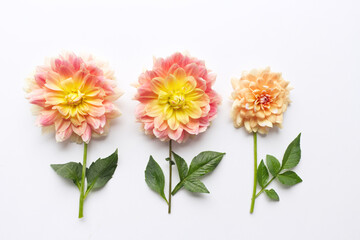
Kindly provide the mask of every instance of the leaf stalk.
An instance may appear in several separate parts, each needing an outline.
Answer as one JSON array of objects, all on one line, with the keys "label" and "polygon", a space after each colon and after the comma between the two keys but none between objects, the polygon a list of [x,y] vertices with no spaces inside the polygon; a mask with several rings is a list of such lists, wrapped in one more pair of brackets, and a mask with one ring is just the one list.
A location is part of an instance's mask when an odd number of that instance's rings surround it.
[{"label": "leaf stalk", "polygon": [[256,199],[262,192],[266,190],[266,188],[277,176],[278,175],[275,176],[272,178],[271,179],[256,195],[255,196]]}]

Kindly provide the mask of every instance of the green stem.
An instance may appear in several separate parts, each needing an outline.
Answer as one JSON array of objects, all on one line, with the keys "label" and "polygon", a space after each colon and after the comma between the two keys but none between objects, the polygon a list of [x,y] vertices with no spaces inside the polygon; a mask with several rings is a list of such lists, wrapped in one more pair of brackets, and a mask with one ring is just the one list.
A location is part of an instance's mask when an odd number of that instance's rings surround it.
[{"label": "green stem", "polygon": [[255,132],[253,132],[253,136],[254,152],[254,178],[253,191],[251,203],[250,213],[253,213],[254,209],[255,202],[256,196],[257,178],[257,133]]},{"label": "green stem", "polygon": [[257,198],[266,188],[277,176],[278,175],[275,176],[263,187],[262,188],[256,195],[255,198]]},{"label": "green stem", "polygon": [[171,212],[171,199],[172,183],[172,140],[169,140],[169,192],[168,209],[168,214],[172,213]]},{"label": "green stem", "polygon": [[79,216],[77,217],[82,218],[83,216],[83,207],[84,199],[85,181],[86,169],[87,151],[87,143],[84,142],[84,146],[83,161],[82,175],[81,182],[80,193],[79,210]]}]

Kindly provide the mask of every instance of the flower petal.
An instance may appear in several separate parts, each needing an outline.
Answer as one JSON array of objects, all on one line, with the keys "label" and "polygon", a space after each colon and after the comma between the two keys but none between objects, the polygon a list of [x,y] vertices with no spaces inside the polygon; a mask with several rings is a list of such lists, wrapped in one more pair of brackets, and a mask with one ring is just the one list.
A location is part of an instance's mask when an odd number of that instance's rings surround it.
[{"label": "flower petal", "polygon": [[196,87],[196,83],[197,84],[195,79],[193,78],[195,77],[189,76],[187,78],[186,76],[186,81],[184,87],[183,85],[183,90],[185,94],[191,93]]},{"label": "flower petal", "polygon": [[205,92],[203,90],[199,89],[194,89],[194,90],[190,92],[185,95],[186,99],[187,100],[191,101],[195,101],[201,99],[205,94]]},{"label": "flower petal", "polygon": [[71,126],[68,127],[68,128],[63,131],[60,131],[56,132],[56,141],[58,142],[62,142],[66,140],[71,136],[73,131],[72,130]]},{"label": "flower petal", "polygon": [[170,130],[168,134],[169,138],[175,141],[177,141],[181,136],[183,132],[183,128],[178,128],[178,129],[174,131],[172,130]]},{"label": "flower petal", "polygon": [[194,119],[200,118],[202,114],[202,111],[200,106],[191,102],[189,102],[187,103],[188,107],[189,108],[185,108],[184,111],[188,116]]},{"label": "flower petal", "polygon": [[161,128],[159,127],[163,124],[164,120],[163,116],[158,116],[154,118],[154,127],[157,128]]},{"label": "flower petal", "polygon": [[75,125],[72,125],[72,129],[74,133],[80,136],[83,135],[88,125],[86,122],[83,122],[82,124],[76,127]]},{"label": "flower petal", "polygon": [[153,117],[155,117],[160,116],[164,109],[164,106],[158,104],[156,100],[154,101],[150,102],[152,103],[147,104],[145,109],[148,116]]},{"label": "flower petal", "polygon": [[63,91],[63,88],[62,90],[60,82],[60,78],[59,74],[55,73],[56,72],[49,71],[46,76],[46,84],[44,86],[51,90],[58,91]]},{"label": "flower petal", "polygon": [[94,117],[98,117],[104,115],[105,113],[105,107],[101,106],[102,107],[94,106],[90,106],[88,110],[88,114]]},{"label": "flower petal", "polygon": [[184,69],[182,68],[177,68],[174,73],[173,76],[174,74],[174,76],[178,81],[183,80],[186,78],[186,73]]},{"label": "flower petal", "polygon": [[177,121],[175,116],[171,117],[171,118],[167,120],[169,126],[171,130],[177,130],[177,129],[179,126],[179,122]]},{"label": "flower petal", "polygon": [[173,108],[168,104],[166,104],[164,108],[164,115],[166,120],[172,117],[174,112]]},{"label": "flower petal", "polygon": [[180,89],[183,85],[183,81],[181,81],[182,79],[180,81],[176,79],[175,76],[170,74],[170,75],[167,76],[165,80],[165,86],[167,90],[166,91],[176,90]]},{"label": "flower petal", "polygon": [[89,125],[86,125],[86,127],[85,131],[83,135],[81,135],[82,140],[86,143],[89,143],[91,138],[91,129]]},{"label": "flower petal", "polygon": [[38,121],[41,126],[48,126],[53,125],[58,115],[58,112],[55,110],[43,110],[41,113],[41,114]]},{"label": "flower petal", "polygon": [[187,124],[189,121],[189,115],[183,110],[179,110],[181,109],[175,111],[176,119],[183,124]]},{"label": "flower petal", "polygon": [[160,77],[155,77],[157,78],[152,79],[150,85],[151,89],[154,93],[158,94],[162,92],[166,92],[168,90],[165,87],[165,79],[164,79]]}]

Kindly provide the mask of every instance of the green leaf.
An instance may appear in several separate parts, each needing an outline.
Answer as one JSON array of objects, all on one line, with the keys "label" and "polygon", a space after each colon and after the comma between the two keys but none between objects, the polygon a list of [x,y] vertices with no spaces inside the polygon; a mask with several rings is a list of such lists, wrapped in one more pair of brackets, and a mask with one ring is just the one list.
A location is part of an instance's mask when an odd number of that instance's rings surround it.
[{"label": "green leaf", "polygon": [[57,174],[65,178],[72,180],[76,186],[80,189],[81,182],[82,168],[82,163],[70,162],[69,163],[63,164],[51,164],[50,166],[55,170]]},{"label": "green leaf", "polygon": [[184,181],[181,181],[176,185],[174,189],[173,189],[171,194],[174,195],[184,186],[184,182],[186,181],[182,180]]},{"label": "green leaf", "polygon": [[277,177],[282,184],[290,186],[294,185],[298,183],[302,182],[302,180],[295,172],[291,171],[288,171],[278,175]]},{"label": "green leaf", "polygon": [[183,180],[186,176],[188,172],[188,168],[187,164],[183,158],[176,154],[177,153],[172,152],[178,169],[180,180]]},{"label": "green leaf", "polygon": [[203,193],[209,193],[208,189],[205,186],[200,180],[196,179],[188,179],[184,184],[184,188],[190,191],[190,192]]},{"label": "green leaf", "polygon": [[265,165],[263,160],[262,159],[258,167],[257,172],[257,179],[260,186],[263,187],[265,186],[268,180],[269,176],[268,171]]},{"label": "green leaf", "polygon": [[215,169],[222,159],[225,154],[226,153],[222,153],[211,151],[204,151],[199,154],[195,157],[193,159],[190,165],[189,171],[187,177],[193,177],[193,178],[202,176],[211,172]]},{"label": "green leaf", "polygon": [[275,176],[279,173],[280,169],[280,163],[274,156],[270,155],[266,155],[266,163],[270,173],[274,176]]},{"label": "green leaf", "polygon": [[272,200],[277,201],[279,201],[279,197],[278,195],[274,189],[269,189],[271,190],[265,190],[266,195]]},{"label": "green leaf", "polygon": [[87,193],[91,191],[91,190],[98,189],[104,186],[112,177],[117,167],[118,157],[118,150],[116,149],[114,153],[109,156],[105,158],[100,158],[94,162],[92,163],[87,171],[86,176],[88,184]]},{"label": "green leaf", "polygon": [[195,157],[193,159],[190,165],[189,170],[186,176],[177,184],[172,192],[172,196],[176,194],[178,190],[180,190],[189,179],[194,180],[194,179],[198,179],[202,176],[211,172],[215,169],[222,159],[225,154],[225,153],[216,152],[212,151],[204,151],[199,154]]},{"label": "green leaf", "polygon": [[151,189],[156,192],[168,203],[164,193],[165,182],[165,178],[162,170],[158,163],[154,160],[152,156],[150,156],[145,172],[145,180],[147,184],[150,188]]},{"label": "green leaf", "polygon": [[301,153],[300,142],[301,132],[289,145],[286,150],[282,161],[282,169],[290,169],[296,166],[299,162],[301,157]]}]

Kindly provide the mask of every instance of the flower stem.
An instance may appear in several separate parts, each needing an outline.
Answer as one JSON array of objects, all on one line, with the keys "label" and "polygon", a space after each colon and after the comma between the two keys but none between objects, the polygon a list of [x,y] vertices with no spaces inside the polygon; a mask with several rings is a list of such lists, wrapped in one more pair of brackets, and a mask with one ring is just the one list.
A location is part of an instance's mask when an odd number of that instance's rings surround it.
[{"label": "flower stem", "polygon": [[168,214],[172,213],[171,212],[171,199],[172,183],[172,140],[169,140],[169,192],[168,209]]},{"label": "flower stem", "polygon": [[253,192],[252,196],[251,203],[250,213],[253,213],[254,209],[255,202],[256,196],[257,178],[257,133],[255,132],[253,132],[253,136],[254,152],[254,177]]},{"label": "flower stem", "polygon": [[87,152],[87,148],[88,144],[84,142],[84,146],[83,161],[82,175],[81,182],[80,193],[79,210],[79,216],[77,217],[82,218],[83,216],[83,208],[84,198],[85,192],[84,194],[85,186],[85,180],[86,170]]}]

